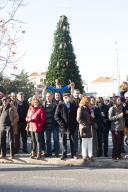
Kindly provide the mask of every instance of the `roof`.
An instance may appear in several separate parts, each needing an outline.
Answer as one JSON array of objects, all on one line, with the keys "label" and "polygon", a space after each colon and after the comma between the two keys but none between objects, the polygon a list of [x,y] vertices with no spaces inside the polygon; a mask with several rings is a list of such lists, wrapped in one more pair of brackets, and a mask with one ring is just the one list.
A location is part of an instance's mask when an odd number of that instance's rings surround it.
[{"label": "roof", "polygon": [[92,80],[92,84],[106,83],[113,83],[114,80],[113,77],[106,77],[100,76],[102,77],[99,77],[93,81]]},{"label": "roof", "polygon": [[39,72],[34,72],[29,75],[31,76],[35,76],[46,75],[48,73],[46,72],[37,73]]}]

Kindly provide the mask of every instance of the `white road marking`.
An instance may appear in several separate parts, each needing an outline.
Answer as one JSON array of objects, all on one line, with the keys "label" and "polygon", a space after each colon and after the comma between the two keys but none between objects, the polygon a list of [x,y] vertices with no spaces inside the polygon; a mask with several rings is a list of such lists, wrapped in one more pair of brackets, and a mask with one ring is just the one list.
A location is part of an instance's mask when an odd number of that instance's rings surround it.
[{"label": "white road marking", "polygon": [[38,176],[32,176],[33,179],[39,179],[39,177],[42,181],[42,179],[45,180],[51,180],[58,181],[56,180],[63,181],[72,181],[77,180],[75,178],[61,177],[63,178],[59,177],[54,177],[56,176],[52,177],[48,177],[46,176],[44,177],[40,176],[42,177]]}]

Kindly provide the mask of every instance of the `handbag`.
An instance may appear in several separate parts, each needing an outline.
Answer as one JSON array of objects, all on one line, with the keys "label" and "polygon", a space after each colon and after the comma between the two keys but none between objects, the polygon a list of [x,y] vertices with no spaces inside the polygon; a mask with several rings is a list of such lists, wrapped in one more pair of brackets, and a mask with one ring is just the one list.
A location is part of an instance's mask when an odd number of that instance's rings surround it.
[{"label": "handbag", "polygon": [[79,124],[80,137],[85,138],[86,138],[87,134],[87,129],[85,125],[81,124]]}]

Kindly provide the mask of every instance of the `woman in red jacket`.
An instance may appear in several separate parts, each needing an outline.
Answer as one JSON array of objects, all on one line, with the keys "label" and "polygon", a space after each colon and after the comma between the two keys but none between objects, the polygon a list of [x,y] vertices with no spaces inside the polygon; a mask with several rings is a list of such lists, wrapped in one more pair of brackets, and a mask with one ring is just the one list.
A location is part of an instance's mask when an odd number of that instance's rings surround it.
[{"label": "woman in red jacket", "polygon": [[44,132],[44,127],[46,119],[44,110],[41,105],[40,107],[40,102],[38,98],[37,97],[33,97],[30,107],[29,107],[27,115],[26,120],[28,124],[29,130],[31,134],[32,142],[32,149],[31,158],[37,157],[37,159],[40,159],[41,157],[41,147],[42,141],[41,143],[42,135],[43,130]]}]

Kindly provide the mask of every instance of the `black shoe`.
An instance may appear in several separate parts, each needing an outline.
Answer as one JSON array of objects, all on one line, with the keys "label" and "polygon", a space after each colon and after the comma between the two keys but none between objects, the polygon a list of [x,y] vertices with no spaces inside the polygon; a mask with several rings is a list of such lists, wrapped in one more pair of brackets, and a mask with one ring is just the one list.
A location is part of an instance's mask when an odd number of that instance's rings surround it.
[{"label": "black shoe", "polygon": [[102,155],[102,153],[98,153],[97,156],[97,157],[101,157]]},{"label": "black shoe", "polygon": [[124,149],[123,150],[122,148],[121,153],[126,153]]},{"label": "black shoe", "polygon": [[104,154],[104,157],[108,157],[108,154]]},{"label": "black shoe", "polygon": [[44,157],[52,157],[52,154],[48,154],[46,153],[45,152]]},{"label": "black shoe", "polygon": [[59,158],[59,154],[55,154],[55,158]]},{"label": "black shoe", "polygon": [[24,149],[22,150],[23,152],[24,153],[28,154],[29,153],[28,150]]},{"label": "black shoe", "polygon": [[61,160],[65,160],[67,157],[67,155],[63,155],[60,157]]},{"label": "black shoe", "polygon": [[20,151],[16,150],[15,149],[14,154],[18,154],[19,152]]}]

